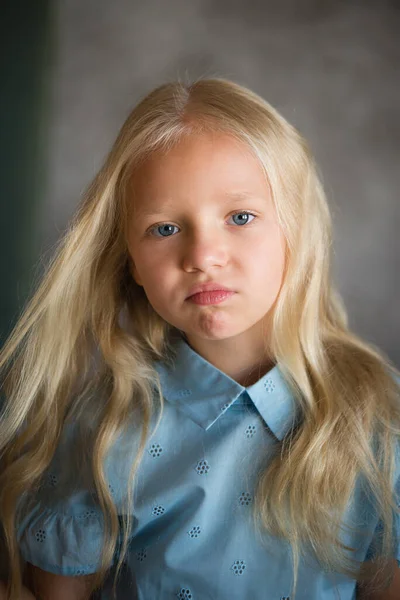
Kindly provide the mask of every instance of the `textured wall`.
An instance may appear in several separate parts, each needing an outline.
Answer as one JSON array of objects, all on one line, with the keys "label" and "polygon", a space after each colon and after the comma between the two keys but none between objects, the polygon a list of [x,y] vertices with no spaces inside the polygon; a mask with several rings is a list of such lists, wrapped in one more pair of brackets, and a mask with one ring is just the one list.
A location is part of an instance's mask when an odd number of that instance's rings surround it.
[{"label": "textured wall", "polygon": [[48,249],[57,239],[76,206],[81,193],[97,170],[131,106],[154,86],[173,76],[219,75],[234,79],[258,92],[279,109],[309,139],[323,174],[334,217],[334,271],[336,280],[347,304],[354,329],[379,346],[400,366],[398,301],[400,284],[399,275],[400,175],[398,149],[400,141],[400,90],[398,73],[400,13],[395,2],[283,0],[278,2],[233,0],[129,0],[70,0],[58,3],[57,23],[59,44],[53,87],[53,111],[51,115],[50,177],[41,225],[42,249]]}]

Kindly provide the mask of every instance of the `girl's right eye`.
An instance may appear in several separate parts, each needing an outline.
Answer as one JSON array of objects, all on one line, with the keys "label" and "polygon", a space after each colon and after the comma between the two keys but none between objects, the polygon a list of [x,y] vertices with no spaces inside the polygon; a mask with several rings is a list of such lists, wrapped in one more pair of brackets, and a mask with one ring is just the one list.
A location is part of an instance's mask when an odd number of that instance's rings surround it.
[{"label": "girl's right eye", "polygon": [[[157,237],[168,237],[172,235],[173,235],[173,231],[170,231],[174,228],[179,229],[175,226],[167,223],[166,224],[156,225],[151,228],[148,230],[148,234]],[[159,233],[160,235],[157,234]]]}]

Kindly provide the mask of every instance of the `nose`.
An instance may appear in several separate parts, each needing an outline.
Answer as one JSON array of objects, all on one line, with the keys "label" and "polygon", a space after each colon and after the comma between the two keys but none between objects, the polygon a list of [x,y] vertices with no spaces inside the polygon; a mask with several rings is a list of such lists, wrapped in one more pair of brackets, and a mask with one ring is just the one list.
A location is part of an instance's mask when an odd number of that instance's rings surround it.
[{"label": "nose", "polygon": [[228,257],[228,250],[226,242],[214,231],[199,231],[188,234],[183,249],[182,266],[185,271],[190,272],[199,270],[206,271],[213,267],[222,267],[227,263]]}]

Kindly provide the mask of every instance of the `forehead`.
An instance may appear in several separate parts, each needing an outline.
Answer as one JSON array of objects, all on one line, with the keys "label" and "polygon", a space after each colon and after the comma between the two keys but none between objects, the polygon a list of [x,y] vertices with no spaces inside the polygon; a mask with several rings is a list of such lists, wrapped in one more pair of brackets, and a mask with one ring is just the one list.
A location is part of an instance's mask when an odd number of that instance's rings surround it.
[{"label": "forehead", "polygon": [[147,206],[154,202],[166,202],[175,199],[183,200],[188,196],[195,196],[203,198],[216,197],[229,197],[241,199],[251,196],[268,195],[269,189],[267,178],[261,163],[246,143],[228,134],[217,132],[206,132],[185,137],[167,152],[155,152],[140,165],[133,173],[131,183],[134,203],[139,210],[143,203],[139,201],[145,198]]}]

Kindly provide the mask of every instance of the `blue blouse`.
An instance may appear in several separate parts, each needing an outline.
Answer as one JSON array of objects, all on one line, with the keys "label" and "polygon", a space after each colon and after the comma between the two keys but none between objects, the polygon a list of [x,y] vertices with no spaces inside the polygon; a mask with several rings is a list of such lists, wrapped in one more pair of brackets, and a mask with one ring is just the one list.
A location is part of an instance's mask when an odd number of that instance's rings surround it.
[{"label": "blue blouse", "polygon": [[[148,442],[144,457],[139,468],[134,494],[134,526],[122,575],[117,586],[117,599],[170,600],[290,600],[292,581],[291,551],[288,543],[258,533],[254,528],[251,514],[258,477],[299,416],[293,396],[277,364],[253,385],[243,387],[195,352],[181,336],[174,341],[177,354],[174,364],[155,363],[161,382],[165,403],[158,429]],[[102,542],[102,516],[93,494],[78,483],[67,495],[56,496],[63,479],[71,480],[72,463],[69,459],[68,438],[66,434],[47,473],[47,483],[34,499],[34,506],[19,524],[17,535],[23,559],[49,572],[71,576],[93,573],[98,567]],[[325,571],[311,558],[301,559],[296,600],[355,600],[355,581],[343,575]],[[355,549],[354,558],[365,561],[372,556],[372,541],[380,526],[369,498],[361,486],[356,489],[346,516],[346,522],[365,531],[365,536],[348,530],[343,533],[343,541]],[[111,492],[118,506],[126,491],[127,471],[138,436],[133,430],[130,438],[115,444],[107,460],[106,471]],[[97,600],[110,600],[117,550],[114,565],[101,592],[96,593]],[[396,557],[400,563],[400,519],[397,515],[395,522],[397,541]],[[400,467],[396,472],[397,490],[400,499]]]}]

